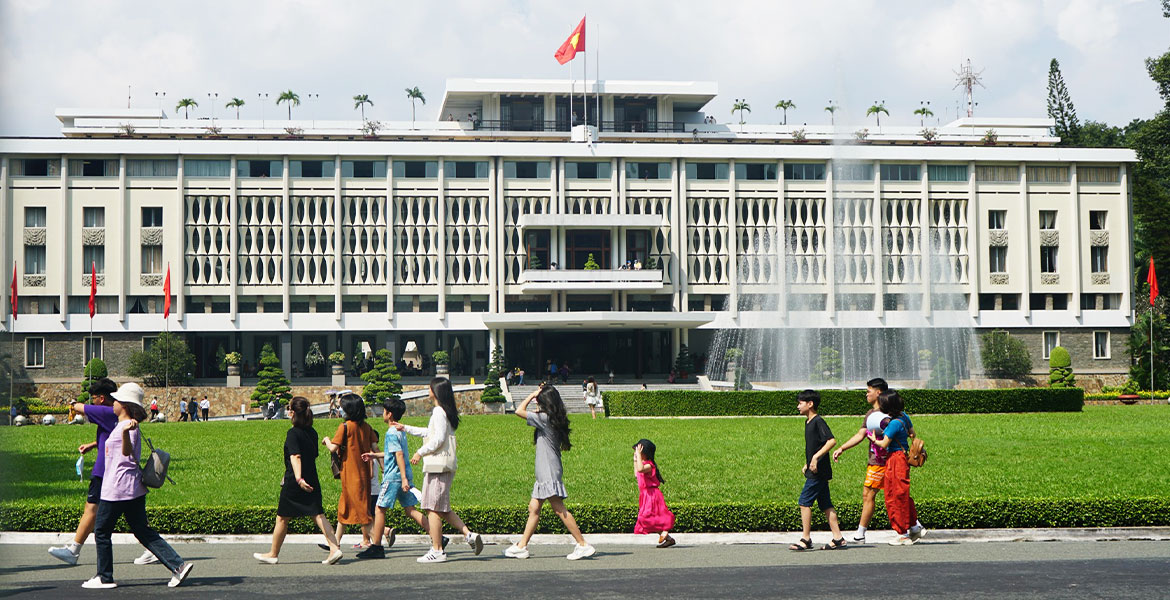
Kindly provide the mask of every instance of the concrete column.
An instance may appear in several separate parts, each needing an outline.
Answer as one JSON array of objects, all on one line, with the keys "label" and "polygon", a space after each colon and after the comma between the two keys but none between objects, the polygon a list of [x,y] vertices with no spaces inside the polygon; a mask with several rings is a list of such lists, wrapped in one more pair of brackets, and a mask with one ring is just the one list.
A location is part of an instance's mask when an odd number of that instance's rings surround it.
[{"label": "concrete column", "polygon": [[687,303],[688,255],[686,245],[686,214],[685,205],[687,196],[685,182],[685,159],[673,159],[672,196],[672,207],[670,220],[671,226],[670,244],[675,258],[671,273],[671,277],[675,290],[675,310],[681,312],[688,311]]},{"label": "concrete column", "polygon": [[437,239],[436,246],[437,265],[436,276],[438,287],[438,318],[443,321],[446,317],[446,238],[445,225],[446,211],[445,188],[445,161],[441,156],[438,160],[438,171],[437,178],[438,186],[436,206]]},{"label": "concrete column", "polygon": [[986,247],[980,237],[981,228],[979,224],[980,216],[978,196],[976,189],[975,162],[971,160],[968,164],[968,196],[967,215],[968,237],[967,244],[969,260],[968,267],[968,274],[970,295],[969,304],[969,313],[974,320],[979,318],[979,297],[981,289],[982,274],[980,266],[980,258]]},{"label": "concrete column", "polygon": [[922,243],[922,278],[923,286],[922,313],[928,320],[932,318],[932,270],[933,252],[931,235],[929,187],[928,174],[928,164],[923,160],[920,164],[920,236]]},{"label": "concrete column", "polygon": [[394,221],[395,216],[393,186],[393,162],[392,157],[386,157],[386,166],[385,195],[386,202],[384,215],[385,221],[385,238],[387,242],[385,275],[386,279],[386,317],[393,322],[394,314],[394,283],[397,271],[395,264],[394,252],[395,248]]},{"label": "concrete column", "polygon": [[1013,246],[1018,244],[1022,247],[1024,256],[1023,267],[1023,272],[1025,284],[1020,302],[1020,306],[1026,319],[1031,320],[1030,295],[1033,288],[1032,279],[1033,266],[1031,260],[1032,233],[1031,220],[1031,212],[1028,190],[1026,163],[1019,163],[1020,203],[1024,212],[1023,218],[1024,228],[1022,234],[1023,239],[1018,242],[1009,239],[1009,255]]},{"label": "concrete column", "polygon": [[781,158],[777,163],[777,213],[775,221],[777,236],[774,244],[774,248],[778,255],[777,276],[777,285],[779,290],[778,311],[780,317],[786,320],[788,311],[787,306],[788,285],[787,278],[787,238],[785,228],[785,224],[787,220],[787,214],[785,202],[785,183],[784,162]]},{"label": "concrete column", "polygon": [[[121,202],[116,220],[111,220],[112,223],[121,223],[121,271],[119,275],[118,296],[119,302],[118,319],[121,324],[125,322],[127,307],[127,296],[130,282],[136,272],[141,273],[141,264],[137,271],[131,268],[133,262],[130,255],[131,251],[131,230],[140,230],[141,225],[137,228],[128,225],[134,221],[130,218],[130,200],[126,182],[126,155],[119,155],[119,195]],[[113,277],[112,272],[106,281],[112,281]],[[113,236],[106,237],[112,240]]]},{"label": "concrete column", "polygon": [[[177,266],[177,277],[172,279],[172,293],[177,295],[175,306],[177,306],[176,315],[181,324],[185,318],[186,312],[186,262],[185,257],[186,249],[185,210],[185,158],[181,154],[177,159],[177,196],[176,209],[169,211],[173,231],[181,232],[177,243],[179,247]],[[164,218],[168,212],[164,210]],[[164,255],[166,255],[165,246],[164,241]]]},{"label": "concrete column", "polygon": [[1083,268],[1085,248],[1081,245],[1082,218],[1078,184],[1077,164],[1072,162],[1069,166],[1070,173],[1071,203],[1073,210],[1073,226],[1072,230],[1073,244],[1073,271],[1074,287],[1071,302],[1075,317],[1079,319],[1082,315],[1081,310],[1081,297],[1083,289]]},{"label": "concrete column", "polygon": [[494,157],[489,160],[488,224],[489,259],[491,266],[489,270],[489,313],[501,312],[499,291],[502,286],[499,266],[505,263],[502,250],[503,246],[501,237],[504,231],[502,213],[496,180],[496,161]]},{"label": "concrete column", "polygon": [[290,314],[290,280],[291,274],[290,221],[291,212],[290,207],[291,201],[289,177],[289,160],[287,156],[283,157],[281,213],[282,231],[281,239],[282,251],[281,285],[282,289],[282,318],[287,324]]},{"label": "concrete column", "polygon": [[[0,272],[6,272],[9,264],[16,270],[15,259],[17,239],[13,203],[10,199],[8,191],[9,187],[8,181],[10,159],[4,155],[0,159],[0,231],[13,232],[0,246]],[[0,285],[0,307],[10,307],[11,303],[9,296],[10,292],[9,287]],[[13,321],[10,309],[5,318],[0,318],[0,325],[6,324],[4,331],[12,331]],[[19,356],[13,347],[11,351],[13,356]],[[18,287],[22,282],[18,281]]]},{"label": "concrete column", "polygon": [[1127,266],[1111,271],[1123,274],[1124,280],[1121,295],[1121,306],[1128,308],[1130,317],[1130,323],[1133,323],[1135,316],[1134,309],[1133,286],[1134,270],[1127,265],[1129,256],[1133,256],[1133,218],[1132,183],[1128,175],[1128,163],[1120,163],[1120,187],[1124,195],[1123,199],[1125,209],[1118,212],[1126,218],[1123,229],[1126,235],[1123,236],[1120,248],[1122,260],[1121,264]]},{"label": "concrete column", "polygon": [[875,260],[874,268],[875,288],[875,295],[874,306],[877,317],[884,320],[884,296],[886,256],[882,236],[881,184],[880,175],[880,161],[874,160],[873,165],[873,203],[871,212],[873,243],[872,253]]},{"label": "concrete column", "polygon": [[682,334],[680,328],[673,328],[671,331],[671,336],[672,340],[671,345],[672,351],[670,359],[670,364],[673,366],[675,358],[677,357],[681,349],[681,340]]},{"label": "concrete column", "polygon": [[280,357],[282,370],[287,374],[291,375],[292,347],[292,333],[280,333],[279,343],[280,341]]},{"label": "concrete column", "polygon": [[730,286],[730,292],[729,296],[731,313],[732,318],[738,318],[738,274],[738,267],[739,241],[737,229],[739,221],[735,190],[736,183],[734,158],[729,163],[729,180],[728,205],[725,213],[729,219],[727,231],[728,235],[726,247],[730,257],[728,279]]},{"label": "concrete column", "polygon": [[824,243],[826,244],[826,274],[827,286],[826,311],[830,319],[836,319],[836,283],[835,260],[835,214],[833,161],[829,160],[825,164],[826,187],[826,201],[822,217],[825,227]]},{"label": "concrete column", "polygon": [[616,214],[625,214],[627,209],[625,198],[625,158],[614,158],[611,163],[612,167],[611,172],[611,191],[613,199],[616,204]]},{"label": "concrete column", "polygon": [[[494,185],[495,195],[493,202],[496,207],[496,214],[500,217],[499,224],[495,226],[499,255],[493,255],[491,261],[496,283],[492,292],[493,296],[497,298],[495,306],[496,312],[506,312],[506,304],[505,284],[507,280],[506,271],[508,267],[503,255],[506,244],[503,226],[505,210],[505,188],[503,178],[503,170],[500,157],[492,157],[491,162],[491,174]],[[524,248],[523,232],[520,232],[521,238],[521,252]],[[526,267],[526,259],[522,264]]]},{"label": "concrete column", "polygon": [[72,259],[73,249],[79,236],[80,231],[74,231],[73,225],[71,203],[69,199],[68,158],[65,154],[59,157],[60,173],[60,199],[62,207],[63,225],[60,233],[63,243],[63,262],[62,283],[60,296],[59,319],[62,323],[66,323],[68,312],[68,295],[73,286]]},{"label": "concrete column", "polygon": [[[333,258],[334,280],[334,319],[340,321],[342,313],[342,281],[343,277],[342,254],[344,245],[343,210],[342,204],[340,156],[335,156],[334,175],[334,254]],[[285,169],[286,192],[287,194],[287,178],[288,168]],[[285,156],[286,164],[288,159]]]},{"label": "concrete column", "polygon": [[228,211],[229,229],[229,317],[234,323],[238,314],[238,294],[237,294],[239,266],[238,254],[239,250],[237,205],[238,199],[238,160],[234,154],[231,158]]}]

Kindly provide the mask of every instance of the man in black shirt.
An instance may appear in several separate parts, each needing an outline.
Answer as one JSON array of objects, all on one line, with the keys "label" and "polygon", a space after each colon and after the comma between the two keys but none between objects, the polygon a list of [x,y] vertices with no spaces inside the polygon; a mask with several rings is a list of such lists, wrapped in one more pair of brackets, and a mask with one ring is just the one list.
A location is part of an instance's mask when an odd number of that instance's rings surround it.
[{"label": "man in black shirt", "polygon": [[838,517],[831,500],[828,482],[832,479],[832,468],[829,454],[836,442],[826,422],[817,413],[820,400],[819,393],[813,390],[804,390],[797,395],[797,412],[806,417],[805,428],[805,462],[801,470],[807,479],[798,501],[800,507],[803,530],[803,538],[790,546],[791,550],[799,551],[812,549],[811,530],[812,507],[814,500],[824,513],[829,523],[833,536],[832,542],[823,548],[828,549],[836,549],[845,548],[846,544],[839,527]]}]

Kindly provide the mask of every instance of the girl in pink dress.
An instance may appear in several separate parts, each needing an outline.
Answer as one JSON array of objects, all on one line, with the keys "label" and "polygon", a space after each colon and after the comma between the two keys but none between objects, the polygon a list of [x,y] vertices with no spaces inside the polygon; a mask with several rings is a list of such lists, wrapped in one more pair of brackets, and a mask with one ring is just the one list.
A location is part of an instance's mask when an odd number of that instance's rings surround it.
[{"label": "girl in pink dress", "polygon": [[655,445],[650,440],[642,439],[634,447],[634,470],[640,493],[638,514],[634,532],[638,534],[659,533],[658,548],[669,548],[677,542],[668,534],[675,524],[675,517],[666,504],[659,486],[665,481],[655,463]]}]

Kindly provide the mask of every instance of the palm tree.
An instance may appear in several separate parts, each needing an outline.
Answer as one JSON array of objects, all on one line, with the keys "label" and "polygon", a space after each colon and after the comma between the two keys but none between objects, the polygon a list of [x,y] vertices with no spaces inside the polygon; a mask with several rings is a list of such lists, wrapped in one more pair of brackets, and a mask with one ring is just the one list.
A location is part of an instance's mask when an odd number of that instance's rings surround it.
[{"label": "palm tree", "polygon": [[733,113],[739,111],[740,115],[740,119],[739,124],[744,125],[743,114],[744,111],[751,112],[751,108],[749,104],[745,100],[741,100],[737,99],[734,104],[732,110]]},{"label": "palm tree", "polygon": [[364,114],[364,106],[368,104],[373,107],[374,103],[369,99],[369,96],[365,94],[354,95],[353,99],[355,103],[354,108],[361,108],[362,120],[365,121]]},{"label": "palm tree", "polygon": [[283,102],[288,102],[288,110],[289,120],[291,120],[291,107],[300,105],[300,99],[298,95],[290,89],[281,93],[276,101],[278,105]]},{"label": "palm tree", "polygon": [[923,126],[925,118],[934,116],[934,113],[927,107],[921,107],[912,113],[920,116],[920,126]]},{"label": "palm tree", "polygon": [[789,109],[795,109],[796,105],[790,100],[782,100],[776,103],[775,108],[783,111],[783,124],[786,125],[786,111]]},{"label": "palm tree", "polygon": [[835,113],[839,108],[839,106],[835,105],[830,102],[830,104],[824,108],[825,111],[830,113],[831,125],[835,125]]},{"label": "palm tree", "polygon": [[408,98],[412,103],[412,128],[414,128],[415,118],[415,100],[420,100],[425,106],[426,100],[422,91],[416,86],[412,88],[406,88],[405,91]]},{"label": "palm tree", "polygon": [[190,98],[185,98],[180,100],[176,106],[176,111],[180,109],[184,109],[184,117],[185,119],[189,118],[189,109],[192,108],[198,107],[197,102]]},{"label": "palm tree", "polygon": [[880,114],[884,114],[889,115],[888,110],[884,107],[884,103],[878,103],[874,102],[876,103],[867,109],[866,116],[875,115],[877,121],[877,125],[880,129]]},{"label": "palm tree", "polygon": [[237,121],[239,118],[239,108],[245,104],[244,100],[240,98],[233,97],[232,100],[225,105],[226,108],[236,108]]}]

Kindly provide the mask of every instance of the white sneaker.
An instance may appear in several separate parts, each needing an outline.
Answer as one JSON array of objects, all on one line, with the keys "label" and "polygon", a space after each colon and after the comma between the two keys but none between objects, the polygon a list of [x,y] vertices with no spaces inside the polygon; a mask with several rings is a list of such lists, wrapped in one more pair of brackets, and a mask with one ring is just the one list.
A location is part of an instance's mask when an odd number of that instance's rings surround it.
[{"label": "white sneaker", "polygon": [[187,578],[193,568],[193,563],[189,562],[184,562],[174,573],[172,578],[168,583],[168,587],[177,587]]},{"label": "white sneaker", "polygon": [[524,559],[528,558],[530,554],[527,547],[520,547],[514,544],[504,551],[504,555],[511,558]]},{"label": "white sneaker", "polygon": [[269,557],[264,555],[264,553],[254,553],[253,556],[255,559],[262,563],[274,565],[279,563],[278,557]]},{"label": "white sneaker", "polygon": [[863,534],[859,535],[855,534],[850,538],[853,543],[861,544],[866,542],[866,536]]},{"label": "white sneaker", "polygon": [[474,550],[474,554],[478,555],[482,552],[483,546],[483,540],[481,535],[473,532],[466,536],[466,540],[469,546]]},{"label": "white sneaker", "polygon": [[894,546],[908,546],[914,544],[914,540],[907,536],[902,535],[898,535],[897,537],[889,542],[889,545]]},{"label": "white sneaker", "polygon": [[142,555],[133,560],[134,565],[146,565],[158,563],[159,559],[154,555],[152,551],[146,550]]},{"label": "white sneaker", "polygon": [[328,557],[321,562],[326,565],[332,565],[337,563],[342,557],[344,553],[339,549],[335,552],[331,553]]},{"label": "white sneaker", "polygon": [[583,558],[589,557],[595,554],[595,548],[592,546],[587,544],[585,545],[576,545],[572,552],[566,557],[569,560],[577,560]]},{"label": "white sneaker", "polygon": [[84,582],[81,587],[88,589],[112,589],[117,587],[117,583],[113,582],[106,583],[101,580],[100,576],[94,576],[94,577]]},{"label": "white sneaker", "polygon": [[916,542],[926,535],[926,531],[925,527],[920,526],[917,528],[911,528],[909,532],[909,537],[912,541]]},{"label": "white sneaker", "polygon": [[79,557],[79,552],[75,554],[67,547],[52,547],[47,551],[50,555],[70,565],[76,565]]},{"label": "white sneaker", "polygon": [[445,562],[447,558],[446,554],[441,551],[435,551],[433,548],[424,555],[416,559],[416,562],[421,563],[438,563]]}]

